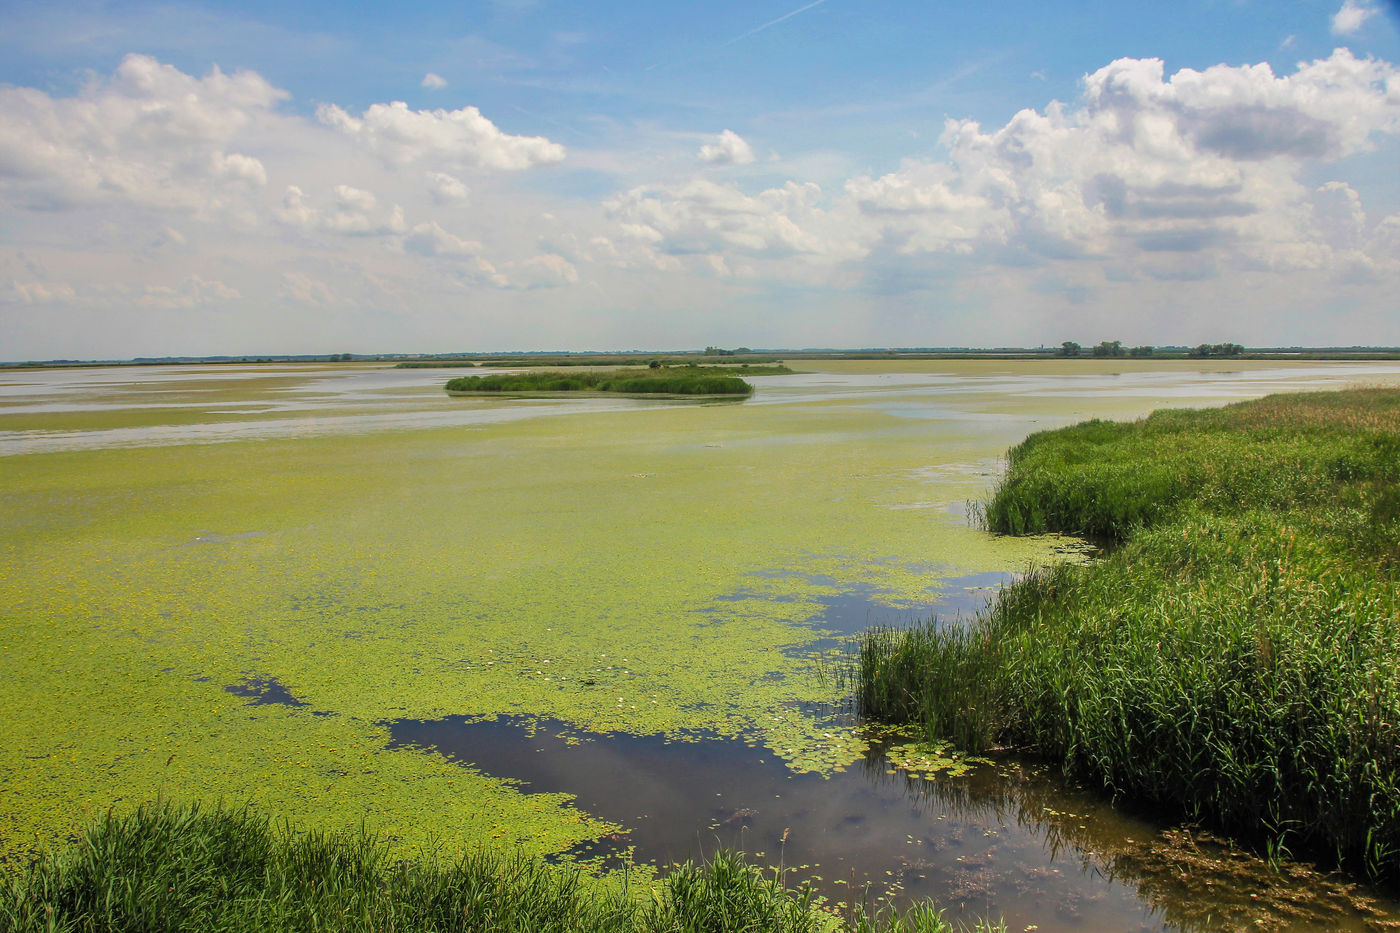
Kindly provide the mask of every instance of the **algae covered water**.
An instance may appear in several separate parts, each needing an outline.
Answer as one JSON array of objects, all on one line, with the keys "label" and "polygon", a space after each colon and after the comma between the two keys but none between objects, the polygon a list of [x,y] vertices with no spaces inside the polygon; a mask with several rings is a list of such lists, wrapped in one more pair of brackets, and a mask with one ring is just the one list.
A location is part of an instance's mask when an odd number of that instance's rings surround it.
[{"label": "algae covered water", "polygon": [[[985,492],[1006,448],[1032,431],[1093,417],[1131,417],[1165,405],[1213,404],[1285,389],[1400,381],[1400,365],[1077,362],[1065,363],[812,363],[808,374],[754,378],[756,395],[742,404],[446,398],[442,373],[355,365],[111,368],[0,373],[0,693],[11,720],[0,754],[0,846],[11,861],[66,838],[92,814],[165,795],[244,801],[308,827],[370,826],[410,847],[500,845],[540,854],[664,860],[723,841],[810,873],[834,902],[856,887],[876,898],[931,894],[968,915],[1005,915],[1011,929],[1209,929],[1250,918],[1251,874],[1224,870],[1244,856],[1192,856],[1158,828],[1136,823],[1009,761],[933,781],[884,766],[880,744],[839,718],[830,664],[842,634],[935,611],[969,612],[1008,574],[1077,550],[1075,541],[995,539],[967,525],[965,503]],[[1294,912],[1258,913],[1280,928],[1384,923],[1388,907],[1300,874],[1284,887],[1312,892]],[[1203,888],[1230,887],[1238,896],[1208,899]],[[772,802],[738,798],[774,787]],[[620,805],[655,799],[644,813]]]}]

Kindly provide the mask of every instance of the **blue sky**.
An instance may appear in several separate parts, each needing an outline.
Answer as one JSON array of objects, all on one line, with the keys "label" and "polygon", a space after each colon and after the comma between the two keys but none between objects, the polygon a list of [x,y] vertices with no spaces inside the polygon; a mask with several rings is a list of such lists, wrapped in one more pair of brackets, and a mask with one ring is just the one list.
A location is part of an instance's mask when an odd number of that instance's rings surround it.
[{"label": "blue sky", "polygon": [[813,2],[676,4],[503,2],[471,4],[7,3],[0,14],[0,358],[113,357],[170,353],[662,348],[717,344],[761,346],[1031,345],[1065,339],[1166,343],[1400,343],[1400,37],[1395,6],[1357,0],[1044,5]]}]

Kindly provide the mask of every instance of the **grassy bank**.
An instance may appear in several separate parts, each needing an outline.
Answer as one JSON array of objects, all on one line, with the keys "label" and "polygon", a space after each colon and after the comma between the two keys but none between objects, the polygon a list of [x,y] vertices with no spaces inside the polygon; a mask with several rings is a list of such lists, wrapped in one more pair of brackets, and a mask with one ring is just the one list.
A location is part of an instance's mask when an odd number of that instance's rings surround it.
[{"label": "grassy bank", "polygon": [[294,834],[246,811],[153,804],[126,816],[104,816],[67,850],[32,864],[26,872],[0,877],[0,930],[11,931],[296,931],[490,931],[502,933],[738,933],[810,933],[840,929],[871,933],[951,933],[952,929],[931,907],[871,919],[857,914],[850,923],[818,909],[808,892],[791,888],[732,854],[720,853],[707,863],[678,865],[662,879],[603,884],[575,869],[528,858],[479,852],[450,861],[399,861],[386,843],[363,834]]},{"label": "grassy bank", "polygon": [[1099,562],[1042,569],[1003,591],[996,604],[965,631],[929,624],[906,631],[875,631],[863,638],[852,673],[860,707],[869,717],[921,723],[926,731],[974,750],[994,745],[1030,747],[1061,761],[1072,775],[1126,798],[1281,849],[1334,859],[1390,881],[1400,880],[1400,391],[1361,390],[1277,396],[1209,411],[1165,411],[1131,424],[1093,422],[1031,436],[1009,454],[1008,472],[984,509],[989,529],[1010,535],[1051,531],[1095,536],[1120,544]]},{"label": "grassy bank", "polygon": [[754,388],[736,374],[734,369],[722,367],[685,367],[678,369],[661,368],[626,372],[604,371],[570,373],[538,372],[461,377],[447,381],[445,391],[456,393],[500,393],[589,391],[631,394],[706,395],[750,395]]}]

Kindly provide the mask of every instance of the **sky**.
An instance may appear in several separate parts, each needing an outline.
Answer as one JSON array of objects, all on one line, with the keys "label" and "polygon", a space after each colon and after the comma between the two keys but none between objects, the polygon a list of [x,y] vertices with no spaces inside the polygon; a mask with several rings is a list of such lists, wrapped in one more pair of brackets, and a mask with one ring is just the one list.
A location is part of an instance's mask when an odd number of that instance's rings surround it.
[{"label": "sky", "polygon": [[846,347],[1032,346],[1119,339],[1129,345],[1400,345],[1400,2],[1392,0],[1197,0],[1063,4],[791,0],[689,3],[510,1],[444,3],[90,2],[0,1],[0,360],[279,353]]}]

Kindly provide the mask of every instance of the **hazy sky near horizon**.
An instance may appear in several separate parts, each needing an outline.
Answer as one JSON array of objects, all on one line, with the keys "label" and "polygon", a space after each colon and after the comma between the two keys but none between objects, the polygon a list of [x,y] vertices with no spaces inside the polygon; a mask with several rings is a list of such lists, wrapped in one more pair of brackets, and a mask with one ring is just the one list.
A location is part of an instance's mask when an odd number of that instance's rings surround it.
[{"label": "hazy sky near horizon", "polygon": [[252,353],[750,347],[986,346],[1091,343],[1400,344],[1400,9],[1386,0],[1187,0],[1174,2],[960,4],[823,0],[688,4],[530,0],[402,5],[311,2],[10,2],[0,5],[0,360]]}]

